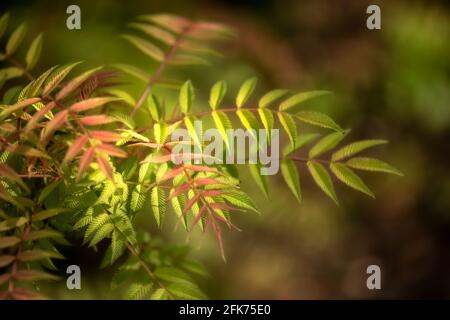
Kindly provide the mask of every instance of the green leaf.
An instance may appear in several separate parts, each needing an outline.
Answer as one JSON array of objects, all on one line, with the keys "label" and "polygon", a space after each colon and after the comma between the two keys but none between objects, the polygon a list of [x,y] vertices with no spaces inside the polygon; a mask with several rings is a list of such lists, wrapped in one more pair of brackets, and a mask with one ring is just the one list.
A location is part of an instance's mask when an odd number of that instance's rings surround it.
[{"label": "green leaf", "polygon": [[196,120],[195,118],[190,116],[186,116],[183,120],[186,127],[190,136],[190,137],[194,143],[198,148],[202,148],[202,139],[203,133],[201,132],[202,128],[201,127],[197,128],[199,129],[197,133],[196,127],[195,129],[194,123]]},{"label": "green leaf", "polygon": [[32,218],[33,221],[39,221],[47,219],[55,216],[60,214],[60,213],[69,211],[68,209],[64,208],[51,208],[53,209],[49,209],[41,211],[33,215]]},{"label": "green leaf", "polygon": [[242,107],[246,102],[254,90],[255,87],[257,82],[257,78],[253,77],[245,81],[240,88],[240,89],[236,98],[236,104],[238,108]]},{"label": "green leaf", "polygon": [[316,91],[312,91],[304,92],[296,94],[285,100],[280,104],[279,109],[281,111],[288,111],[293,113],[297,112],[300,106],[297,106],[300,104],[304,102],[313,98],[331,94],[331,91],[317,90]]},{"label": "green leaf", "polygon": [[249,164],[250,172],[252,177],[256,184],[259,188],[264,194],[267,199],[269,197],[268,188],[267,176],[265,175],[261,175],[261,165],[259,164]]},{"label": "green leaf", "polygon": [[345,165],[340,163],[333,163],[329,166],[331,170],[338,179],[345,184],[374,198],[375,197],[371,190],[367,187],[360,177],[355,174],[352,170]]},{"label": "green leaf", "polygon": [[113,68],[114,67],[136,78],[145,82],[147,82],[149,79],[149,75],[144,71],[143,70],[131,65],[123,64],[113,64]]},{"label": "green leaf", "polygon": [[280,112],[277,113],[280,122],[287,134],[289,138],[292,148],[294,149],[296,148],[297,132],[297,127],[295,122],[292,116],[288,114]]},{"label": "green leaf", "polygon": [[146,191],[142,185],[137,185],[135,189],[134,188],[131,195],[130,204],[130,209],[134,212],[138,211],[142,209],[145,203],[146,197]]},{"label": "green leaf", "polygon": [[165,123],[161,123],[157,122],[159,123],[155,123],[153,128],[154,134],[155,139],[158,144],[163,144],[167,136],[167,132],[166,128],[167,128]]},{"label": "green leaf", "polygon": [[309,134],[304,134],[298,135],[297,140],[296,147],[292,149],[292,145],[288,145],[284,148],[283,153],[285,157],[297,150],[301,148],[311,142],[315,139],[320,136],[320,134],[314,133],[307,133]]},{"label": "green leaf", "polygon": [[338,161],[347,158],[364,150],[375,146],[385,144],[389,142],[385,140],[378,140],[372,139],[374,140],[365,140],[354,142],[350,144],[345,146],[333,153],[331,160],[334,161]]},{"label": "green leaf", "polygon": [[229,202],[236,207],[254,211],[254,212],[259,213],[259,212],[255,205],[251,199],[248,195],[241,191],[235,190],[227,190],[226,192],[221,195],[221,197],[225,200]]},{"label": "green leaf", "polygon": [[150,295],[153,285],[152,283],[132,283],[129,288],[127,293],[126,296],[128,300],[143,300],[147,299]]},{"label": "green leaf", "polygon": [[111,234],[114,229],[114,225],[111,223],[105,223],[96,230],[89,244],[89,247],[91,247],[95,245],[102,240],[108,237],[110,237]]},{"label": "green leaf", "polygon": [[220,111],[213,111],[211,114],[212,116],[217,129],[218,129],[227,148],[230,148],[230,145],[228,139],[226,130],[228,129],[232,129],[232,125],[230,120],[226,114],[224,112]]},{"label": "green leaf", "polygon": [[223,98],[225,94],[227,89],[227,84],[223,81],[219,81],[213,85],[212,89],[211,89],[209,102],[210,106],[213,110],[217,109]]},{"label": "green leaf", "polygon": [[179,102],[181,110],[184,114],[187,114],[191,108],[194,98],[194,89],[190,80],[187,80],[183,85],[180,90],[179,98]]},{"label": "green leaf", "polygon": [[57,280],[60,278],[49,273],[40,271],[32,270],[20,270],[15,273],[14,277],[19,280],[24,281],[31,281],[52,280]]},{"label": "green leaf", "polygon": [[191,283],[175,283],[171,284],[167,287],[168,291],[175,295],[177,299],[198,300],[202,300],[206,299],[205,295],[194,285]]},{"label": "green leaf", "polygon": [[142,52],[151,58],[159,62],[163,61],[164,59],[164,53],[157,47],[151,43],[141,38],[130,35],[121,35],[121,37],[127,40]]},{"label": "green leaf", "polygon": [[398,170],[385,162],[374,158],[362,157],[354,157],[346,162],[346,165],[350,167],[355,169],[362,170],[378,172],[382,172],[394,174],[401,176],[404,174]]},{"label": "green leaf", "polygon": [[25,35],[27,28],[25,23],[23,23],[12,33],[6,45],[6,54],[9,55],[13,54],[15,52],[22,41]]},{"label": "green leaf", "polygon": [[342,132],[335,132],[328,135],[324,137],[320,140],[310,149],[309,154],[309,158],[313,158],[318,156],[328,151],[336,146],[341,140],[345,138],[345,137],[349,131],[346,131]]},{"label": "green leaf", "polygon": [[154,272],[155,275],[160,279],[168,282],[175,283],[189,283],[191,282],[191,278],[184,272],[175,268],[171,267],[158,267]]},{"label": "green leaf", "polygon": [[110,222],[110,216],[106,213],[101,213],[101,214],[94,218],[91,223],[90,222],[85,234],[83,243],[87,243],[87,242],[95,232],[97,230],[102,226]]},{"label": "green leaf", "polygon": [[253,113],[251,111],[243,109],[239,109],[236,113],[242,124],[251,134],[254,139],[255,142],[257,142],[258,136],[258,129],[259,127],[257,119]]},{"label": "green leaf", "polygon": [[161,227],[165,214],[166,210],[166,199],[164,190],[160,187],[156,186],[151,190],[151,204],[155,219],[157,223],[158,227]]},{"label": "green leaf", "polygon": [[299,202],[301,202],[301,197],[300,180],[297,168],[294,162],[294,161],[288,159],[284,159],[281,164],[281,172],[284,179],[289,188],[292,192]]},{"label": "green leaf", "polygon": [[180,196],[172,197],[171,200],[171,204],[174,211],[182,223],[185,230],[188,230],[187,220],[187,216],[183,213],[183,209],[186,203],[185,196],[183,195],[178,195]]},{"label": "green leaf", "polygon": [[26,67],[29,71],[30,70],[34,67],[39,58],[41,53],[42,47],[43,37],[41,32],[35,39],[30,46],[30,47],[26,55]]},{"label": "green leaf", "polygon": [[157,122],[161,121],[163,117],[163,111],[161,106],[157,98],[152,94],[150,94],[148,98],[149,106],[150,113],[153,120]]},{"label": "green leaf", "polygon": [[324,167],[316,161],[312,160],[307,162],[307,166],[310,173],[316,183],[324,193],[330,197],[337,205],[338,203],[337,198],[332,181],[330,176]]},{"label": "green leaf", "polygon": [[48,78],[44,86],[42,94],[44,96],[48,96],[64,79],[72,69],[76,66],[82,62],[76,62],[65,66],[63,66],[59,68],[52,72],[52,73]]},{"label": "green leaf", "polygon": [[132,27],[142,31],[148,35],[168,45],[172,45],[176,42],[176,37],[171,33],[161,28],[152,25],[140,23],[129,23],[130,27]]},{"label": "green leaf", "polygon": [[41,230],[31,231],[27,239],[30,240],[34,240],[50,238],[62,238],[64,237],[63,234],[55,230],[49,229],[45,229]]},{"label": "green leaf", "polygon": [[54,251],[47,251],[39,249],[33,249],[31,250],[27,250],[22,252],[18,257],[19,260],[22,261],[26,262],[30,261],[41,260],[47,258],[63,259],[65,258],[58,253]]},{"label": "green leaf", "polygon": [[43,203],[45,199],[49,196],[62,181],[63,180],[56,180],[51,183],[46,185],[42,190],[40,193],[38,200],[38,203]]},{"label": "green leaf", "polygon": [[288,93],[288,90],[282,89],[277,89],[270,91],[267,93],[260,99],[258,104],[260,108],[264,108],[268,107],[274,102],[278,99],[279,99]]},{"label": "green leaf", "polygon": [[13,218],[9,218],[1,222],[0,223],[0,231],[5,231],[22,226],[23,225],[28,222],[28,219],[25,217],[15,217]]},{"label": "green leaf", "polygon": [[309,124],[317,126],[331,129],[337,131],[342,131],[342,128],[332,119],[327,115],[319,112],[311,111],[301,111],[295,114],[295,116],[300,120]]},{"label": "green leaf", "polygon": [[21,77],[24,73],[25,72],[21,69],[16,67],[6,67],[8,68],[1,69],[0,72],[0,77],[6,81],[11,79]]},{"label": "green leaf", "polygon": [[2,37],[7,28],[9,17],[9,13],[7,12],[3,14],[0,19],[0,38]]}]

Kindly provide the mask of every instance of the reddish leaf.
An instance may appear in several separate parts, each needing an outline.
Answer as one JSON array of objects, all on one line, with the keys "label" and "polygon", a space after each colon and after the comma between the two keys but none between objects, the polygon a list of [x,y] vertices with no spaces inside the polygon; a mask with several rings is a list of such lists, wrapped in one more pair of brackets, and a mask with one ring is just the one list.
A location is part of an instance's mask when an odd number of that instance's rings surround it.
[{"label": "reddish leaf", "polygon": [[202,185],[220,184],[224,184],[224,183],[212,178],[198,178],[194,180],[195,184],[199,186]]},{"label": "reddish leaf", "polygon": [[171,179],[175,177],[184,171],[184,167],[182,166],[171,170],[164,175],[161,179],[160,182],[165,181]]},{"label": "reddish leaf", "polygon": [[183,209],[183,213],[187,213],[198,200],[201,194],[197,193],[188,201]]},{"label": "reddish leaf", "polygon": [[45,272],[32,270],[21,270],[16,272],[13,276],[16,279],[24,281],[28,281],[49,280],[54,280],[59,278],[51,274]]},{"label": "reddish leaf", "polygon": [[0,276],[0,285],[1,285],[9,280],[11,276],[10,274],[3,274],[1,275]]},{"label": "reddish leaf", "polygon": [[38,98],[28,98],[6,108],[1,112],[0,113],[0,120],[2,120],[4,119],[11,114],[28,106],[35,103],[39,102],[42,99]]},{"label": "reddish leaf", "polygon": [[171,200],[172,198],[176,197],[185,192],[190,188],[190,184],[189,183],[185,183],[181,185],[176,187],[170,194],[167,200]]},{"label": "reddish leaf", "polygon": [[47,123],[45,129],[42,134],[41,141],[46,141],[51,134],[59,128],[64,125],[68,118],[68,110],[64,110],[60,112],[59,112],[54,118]]},{"label": "reddish leaf", "polygon": [[86,116],[80,119],[81,123],[85,125],[98,125],[107,124],[115,121],[115,119],[109,116],[105,115],[93,115],[91,116]]},{"label": "reddish leaf", "polygon": [[199,172],[218,172],[216,168],[206,166],[198,165],[186,165],[185,167],[190,170],[192,171]]},{"label": "reddish leaf", "polygon": [[101,145],[97,145],[96,148],[98,151],[102,151],[112,156],[125,158],[126,156],[127,158],[127,153],[121,149],[112,145],[108,144],[99,144]]},{"label": "reddish leaf", "polygon": [[88,140],[88,138],[86,135],[82,135],[84,136],[79,137],[73,141],[72,145],[71,145],[67,151],[67,152],[63,161],[63,163],[66,163],[72,159],[81,152],[82,149]]},{"label": "reddish leaf", "polygon": [[209,190],[205,191],[202,191],[202,195],[205,197],[211,197],[220,196],[223,192],[220,190]]},{"label": "reddish leaf", "polygon": [[3,255],[1,256],[0,257],[0,268],[2,268],[9,265],[10,264],[15,260],[15,256],[9,255]]},{"label": "reddish leaf", "polygon": [[113,142],[117,141],[121,139],[121,135],[110,131],[102,130],[95,130],[97,131],[93,131],[89,134],[91,134],[92,138],[100,140],[104,142]]},{"label": "reddish leaf", "polygon": [[[197,225],[200,220],[204,215],[205,212],[207,208],[206,204],[205,206],[204,206],[200,209],[192,223],[191,230]],[[205,229],[206,231],[206,228]]]},{"label": "reddish leaf", "polygon": [[92,161],[94,156],[94,149],[95,148],[91,147],[87,149],[87,150],[83,155],[80,160],[78,172],[77,176],[77,180],[79,180],[88,167]]},{"label": "reddish leaf", "polygon": [[11,297],[18,300],[39,300],[46,299],[45,297],[34,292],[30,290],[26,289],[19,288],[15,288],[13,292],[10,293]]},{"label": "reddish leaf", "polygon": [[109,97],[95,97],[97,98],[92,98],[78,102],[74,104],[69,108],[71,112],[80,112],[92,109],[103,105],[109,102],[118,100],[117,98]]},{"label": "reddish leaf", "polygon": [[51,101],[34,114],[33,116],[28,122],[24,129],[24,132],[27,133],[36,127],[36,126],[41,118],[44,117],[45,114],[53,109],[56,105],[54,101]]},{"label": "reddish leaf", "polygon": [[111,180],[113,180],[113,171],[111,166],[109,162],[105,158],[100,155],[99,155],[95,158],[97,158],[97,162],[102,172]]},{"label": "reddish leaf", "polygon": [[171,154],[168,154],[160,156],[155,156],[147,159],[141,162],[142,163],[163,163],[167,162],[171,160]]}]

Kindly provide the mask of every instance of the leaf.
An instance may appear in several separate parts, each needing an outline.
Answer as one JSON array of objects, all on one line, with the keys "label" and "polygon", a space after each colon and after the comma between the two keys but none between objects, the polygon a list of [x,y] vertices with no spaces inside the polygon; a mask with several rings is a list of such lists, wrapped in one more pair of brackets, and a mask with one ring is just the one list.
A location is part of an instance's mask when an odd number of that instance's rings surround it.
[{"label": "leaf", "polygon": [[271,111],[264,108],[259,108],[258,111],[259,116],[263,125],[265,130],[266,130],[267,135],[267,139],[270,144],[271,138],[271,130],[273,129],[274,119],[273,115]]},{"label": "leaf", "polygon": [[[24,71],[21,69],[17,67],[6,67],[8,68],[0,69],[0,79],[1,77],[3,82],[4,81],[15,78],[20,77],[24,74]],[[1,61],[1,57],[0,55],[0,59]]]},{"label": "leaf", "polygon": [[151,191],[151,204],[152,208],[158,227],[161,227],[165,215],[166,209],[166,204],[165,193],[163,189],[157,186],[155,186]]},{"label": "leaf", "polygon": [[49,159],[51,158],[46,154],[39,150],[25,145],[21,145],[13,144],[15,145],[9,144],[5,149],[13,154],[22,155],[29,157],[33,157]]},{"label": "leaf", "polygon": [[185,28],[191,24],[189,20],[183,17],[171,14],[166,14],[165,13],[161,14],[143,15],[139,17],[140,19],[154,23],[163,27],[168,30],[172,31],[176,33],[182,32]]},{"label": "leaf", "polygon": [[39,221],[47,219],[55,216],[60,214],[60,213],[69,211],[68,209],[64,208],[51,208],[53,209],[49,209],[41,211],[32,215],[32,221]]},{"label": "leaf", "polygon": [[29,235],[28,236],[27,240],[36,240],[50,238],[64,238],[63,234],[55,230],[47,229],[42,229],[44,230],[31,231]]},{"label": "leaf", "polygon": [[228,190],[220,196],[226,200],[233,205],[239,208],[241,208],[254,211],[254,212],[259,213],[259,212],[255,205],[248,195],[241,191],[235,190]]},{"label": "leaf", "polygon": [[346,162],[346,165],[350,167],[355,169],[362,170],[378,172],[382,172],[394,174],[401,176],[404,174],[398,170],[385,162],[374,158],[362,157],[354,157]]},{"label": "leaf", "polygon": [[299,108],[299,106],[298,105],[310,99],[330,94],[332,93],[329,91],[319,90],[315,90],[317,91],[312,91],[304,92],[296,94],[285,100],[280,104],[279,109],[281,111],[297,112]]},{"label": "leaf", "polygon": [[316,183],[324,193],[330,197],[337,205],[338,203],[337,198],[332,181],[330,176],[326,170],[321,164],[313,160],[307,161],[307,166],[310,173]]},{"label": "leaf", "polygon": [[9,218],[1,222],[0,223],[0,231],[5,231],[22,226],[23,225],[28,222],[28,219],[25,217],[16,217],[14,218]]},{"label": "leaf", "polygon": [[41,142],[47,141],[51,134],[57,130],[64,125],[68,118],[68,110],[64,110],[59,112],[58,113],[51,121],[50,121],[46,124],[45,129],[46,130],[42,131]]},{"label": "leaf", "polygon": [[90,242],[89,243],[89,247],[91,247],[97,244],[102,240],[110,236],[112,231],[114,230],[114,225],[111,223],[105,223],[96,230]]},{"label": "leaf", "polygon": [[144,71],[134,66],[129,65],[125,64],[115,64],[112,66],[136,78],[145,82],[147,82],[149,79],[149,75]]},{"label": "leaf", "polygon": [[20,101],[13,105],[6,107],[0,114],[0,121],[2,121],[6,118],[11,114],[29,106],[40,101],[42,99],[35,97],[33,98],[28,98],[24,100]]},{"label": "leaf", "polygon": [[91,163],[93,159],[95,152],[94,148],[93,147],[89,147],[83,155],[80,160],[77,176],[77,178],[75,179],[79,180],[82,176],[83,174]]},{"label": "leaf", "polygon": [[15,287],[13,291],[10,293],[12,298],[16,299],[17,300],[45,300],[48,299],[44,296],[36,293],[36,292],[26,289],[19,288]]},{"label": "leaf", "polygon": [[53,109],[56,105],[54,101],[51,101],[34,114],[33,116],[28,122],[23,131],[27,134],[33,129],[36,127],[40,119]]},{"label": "leaf", "polygon": [[142,31],[148,35],[168,45],[172,45],[176,42],[176,37],[171,33],[160,28],[155,26],[141,23],[130,23],[129,25],[132,27]]},{"label": "leaf", "polygon": [[268,107],[274,102],[278,99],[279,99],[288,93],[288,90],[282,89],[276,89],[271,91],[270,91],[260,98],[258,104],[260,108],[264,108]]},{"label": "leaf", "polygon": [[194,126],[194,122],[197,121],[194,117],[187,116],[183,118],[184,124],[188,131],[190,137],[196,146],[197,147],[201,149],[202,147],[202,137],[203,135],[201,131],[202,130],[201,125],[198,129]]},{"label": "leaf", "polygon": [[35,65],[39,58],[41,53],[42,47],[43,37],[41,32],[35,39],[30,46],[30,47],[26,55],[26,66],[27,70],[31,70]]},{"label": "leaf", "polygon": [[338,132],[332,133],[324,137],[320,140],[310,149],[309,154],[309,158],[313,158],[322,154],[328,151],[333,148],[347,135],[348,131],[343,131],[345,132]]},{"label": "leaf", "polygon": [[225,94],[227,89],[227,84],[223,81],[218,81],[218,82],[214,84],[210,92],[209,104],[210,106],[213,110],[217,109],[223,98]]},{"label": "leaf", "polygon": [[100,169],[106,177],[112,181],[114,180],[113,171],[111,165],[108,160],[104,157],[100,155],[96,155],[98,156],[96,157],[97,163]]},{"label": "leaf", "polygon": [[2,268],[9,265],[10,264],[15,260],[15,256],[11,255],[0,255],[0,268]]},{"label": "leaf", "polygon": [[296,147],[292,149],[292,145],[288,145],[284,148],[283,153],[285,157],[301,148],[311,142],[315,139],[320,136],[319,134],[315,133],[310,133],[306,134],[302,134],[297,137],[297,140]]},{"label": "leaf", "polygon": [[80,75],[71,80],[66,84],[64,86],[58,93],[55,98],[56,100],[60,100],[64,98],[71,93],[87,80],[92,75],[96,72],[103,68],[102,65],[101,67],[97,67],[84,72]]},{"label": "leaf", "polygon": [[130,286],[126,295],[128,300],[144,300],[148,298],[150,294],[153,287],[153,283],[132,283]]},{"label": "leaf", "polygon": [[48,77],[58,66],[56,65],[47,70],[43,73],[35,80],[31,83],[30,87],[27,94],[30,96],[36,96],[44,83],[47,79]]},{"label": "leaf", "polygon": [[3,14],[0,19],[0,37],[2,37],[7,28],[9,17],[9,13],[7,12]]},{"label": "leaf", "polygon": [[301,193],[299,176],[297,168],[294,162],[294,161],[288,159],[284,159],[281,164],[281,172],[284,179],[289,188],[292,192],[299,202],[301,202]]},{"label": "leaf", "polygon": [[81,63],[82,62],[76,62],[65,66],[61,67],[57,69],[50,75],[49,79],[50,79],[45,85],[43,89],[42,95],[44,96],[48,96],[63,80],[74,67]]},{"label": "leaf", "polygon": [[0,237],[0,248],[6,248],[14,246],[22,241],[21,240],[21,239],[15,236],[7,236],[5,237]]},{"label": "leaf", "polygon": [[81,152],[83,147],[87,143],[89,139],[87,135],[82,135],[84,136],[79,137],[73,141],[67,151],[63,161],[64,164],[71,160]]},{"label": "leaf", "polygon": [[112,97],[97,97],[93,98],[87,99],[73,104],[69,109],[72,112],[80,112],[92,109],[103,105],[110,102],[119,100],[119,99]]},{"label": "leaf", "polygon": [[115,142],[121,139],[121,135],[120,134],[105,130],[94,130],[96,131],[91,131],[90,134],[92,138],[97,139],[103,142]]},{"label": "leaf", "polygon": [[264,194],[267,199],[269,197],[268,188],[267,176],[265,175],[261,175],[261,165],[259,164],[249,164],[250,172],[252,177],[256,184],[259,188]]},{"label": "leaf", "polygon": [[158,267],[154,272],[155,276],[162,280],[173,283],[189,283],[191,282],[191,278],[184,272],[180,270],[176,269],[172,267]]},{"label": "leaf", "polygon": [[236,113],[242,124],[251,134],[254,139],[256,143],[258,139],[258,131],[259,127],[257,119],[251,111],[243,109],[238,109]]},{"label": "leaf", "polygon": [[28,192],[29,192],[29,189],[18,174],[6,164],[0,163],[0,176],[11,180],[19,184],[22,188]]},{"label": "leaf", "polygon": [[14,31],[11,35],[7,42],[6,47],[6,54],[8,55],[12,55],[16,50],[22,41],[25,35],[27,28],[25,23],[23,23],[16,29]]},{"label": "leaf", "polygon": [[355,174],[352,170],[345,165],[340,163],[331,163],[330,168],[334,174],[340,181],[349,186],[368,195],[373,198],[375,197],[371,190],[367,187],[360,177]]},{"label": "leaf", "polygon": [[277,113],[280,122],[287,134],[291,144],[292,148],[294,148],[295,149],[297,141],[297,128],[294,120],[292,116],[288,114],[280,112]]},{"label": "leaf", "polygon": [[181,221],[185,230],[188,230],[187,220],[187,216],[183,213],[183,209],[185,205],[186,201],[185,196],[183,195],[176,196],[172,197],[172,193],[171,191],[170,199],[172,207],[175,213]]},{"label": "leaf", "polygon": [[331,129],[337,131],[342,131],[342,128],[332,119],[327,115],[319,112],[311,111],[301,111],[295,114],[295,116],[300,120],[307,123],[317,126]]},{"label": "leaf", "polygon": [[150,113],[153,120],[157,122],[161,121],[163,118],[163,111],[161,106],[157,98],[152,94],[150,94],[148,98],[149,106]]},{"label": "leaf", "polygon": [[236,104],[238,108],[242,107],[246,102],[254,90],[255,87],[257,82],[257,78],[253,77],[245,81],[240,88],[238,94],[236,98]]},{"label": "leaf", "polygon": [[107,124],[115,121],[116,120],[112,117],[107,115],[94,115],[90,116],[86,116],[82,118],[78,119],[80,120],[82,124],[90,126]]},{"label": "leaf", "polygon": [[226,114],[224,112],[220,111],[213,111],[211,114],[212,116],[217,129],[218,129],[224,142],[228,149],[230,147],[227,135],[227,129],[232,129],[232,125],[230,120]]},{"label": "leaf", "polygon": [[127,157],[127,153],[123,150],[119,148],[109,144],[102,144],[104,143],[95,146],[95,147],[97,151],[101,151],[111,156],[125,158]]},{"label": "leaf", "polygon": [[173,283],[168,286],[167,289],[172,293],[179,299],[196,300],[201,300],[206,299],[205,295],[195,286],[191,283]]},{"label": "leaf", "polygon": [[190,80],[187,80],[183,85],[180,90],[179,98],[179,102],[181,109],[181,111],[185,114],[187,114],[191,108],[194,98],[194,90],[192,84]]},{"label": "leaf", "polygon": [[384,140],[378,140],[372,139],[374,140],[365,140],[354,142],[350,144],[345,146],[333,153],[331,160],[334,161],[338,161],[351,156],[371,147],[379,145],[388,143],[388,141]]},{"label": "leaf", "polygon": [[13,276],[15,279],[23,281],[31,281],[52,280],[57,280],[60,278],[46,272],[39,271],[33,270],[21,270],[16,272]]},{"label": "leaf", "polygon": [[134,188],[131,195],[130,204],[130,209],[134,212],[138,211],[142,209],[145,203],[146,198],[146,194],[145,190],[142,185],[137,185],[135,189]]},{"label": "leaf", "polygon": [[18,259],[21,261],[25,262],[39,260],[47,258],[64,259],[64,257],[59,254],[59,253],[47,251],[39,249],[31,249],[33,250],[28,250],[21,252],[19,256],[18,254]]},{"label": "leaf", "polygon": [[121,35],[121,37],[127,40],[142,52],[151,58],[159,62],[163,61],[164,59],[164,53],[159,48],[147,41],[138,37],[130,35]]}]

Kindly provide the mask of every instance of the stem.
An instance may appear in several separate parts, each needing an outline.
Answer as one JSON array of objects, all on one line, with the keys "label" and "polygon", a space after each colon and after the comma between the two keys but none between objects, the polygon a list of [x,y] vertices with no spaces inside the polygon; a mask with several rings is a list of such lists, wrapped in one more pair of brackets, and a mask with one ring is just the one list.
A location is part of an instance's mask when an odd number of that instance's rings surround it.
[{"label": "stem", "polygon": [[155,72],[151,77],[144,91],[141,95],[133,109],[130,114],[132,118],[142,105],[150,93],[153,86],[157,81],[170,60],[172,59],[180,45],[191,28],[191,26],[187,26],[184,30],[178,37],[171,48],[165,55],[163,59]]}]

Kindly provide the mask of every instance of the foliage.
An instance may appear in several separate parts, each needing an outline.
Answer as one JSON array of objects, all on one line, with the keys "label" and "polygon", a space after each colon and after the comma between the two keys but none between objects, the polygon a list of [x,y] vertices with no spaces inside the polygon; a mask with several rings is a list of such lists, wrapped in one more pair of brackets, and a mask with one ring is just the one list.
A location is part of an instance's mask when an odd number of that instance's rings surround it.
[{"label": "foliage", "polygon": [[[209,96],[210,111],[198,111],[194,86],[189,80],[180,86],[178,102],[171,116],[167,114],[163,97],[155,96],[152,91],[164,69],[171,65],[206,64],[209,56],[220,54],[210,47],[211,42],[230,38],[234,34],[229,28],[216,23],[192,21],[182,17],[161,14],[142,16],[130,26],[146,36],[127,34],[121,36],[159,65],[150,75],[136,66],[117,64],[114,68],[147,82],[142,94],[136,100],[113,81],[121,75],[115,71],[99,67],[81,72],[76,76],[69,76],[80,62],[53,66],[39,76],[33,76],[32,72],[41,52],[43,37],[40,33],[31,44],[25,58],[25,64],[21,64],[14,56],[24,37],[26,26],[22,24],[12,32],[0,57],[8,66],[0,70],[0,82],[4,92],[0,114],[0,249],[0,282],[2,298],[23,299],[43,298],[29,283],[45,280],[58,280],[54,259],[64,259],[58,249],[63,245],[72,245],[65,239],[74,235],[82,239],[84,245],[95,249],[101,241],[108,244],[101,267],[113,265],[118,269],[110,284],[113,290],[126,285],[127,297],[131,299],[200,299],[205,297],[193,280],[196,275],[206,275],[200,265],[188,258],[186,250],[156,242],[147,231],[138,230],[135,219],[138,214],[151,215],[162,229],[169,206],[187,231],[199,228],[204,232],[211,230],[217,239],[221,254],[226,259],[222,242],[222,227],[236,228],[231,221],[233,213],[240,211],[259,211],[241,187],[237,169],[231,165],[207,165],[203,163],[174,163],[170,161],[173,147],[181,141],[170,141],[170,134],[177,127],[187,127],[194,144],[203,145],[203,136],[194,130],[193,121],[210,118],[227,142],[225,129],[235,127],[236,120],[246,129],[263,127],[268,130],[278,126],[285,132],[289,142],[281,157],[281,174],[298,201],[302,200],[298,162],[303,163],[320,189],[337,204],[337,198],[329,171],[340,181],[352,188],[372,196],[371,190],[352,169],[402,174],[386,163],[373,158],[354,156],[367,149],[387,142],[383,140],[364,140],[337,147],[350,131],[343,129],[327,115],[303,108],[305,102],[330,93],[326,91],[303,92],[291,95],[284,89],[276,89],[262,96],[255,107],[249,102],[258,81],[254,78],[245,81],[235,96],[235,106],[223,108],[222,103],[227,93],[227,84],[220,80],[212,86]],[[260,163],[248,167],[256,183],[267,196],[268,192],[268,178],[259,174]],[[301,123],[321,129],[319,133],[299,133],[298,127]],[[7,86],[11,79],[23,77],[25,86]],[[0,20],[0,34],[6,29],[9,17],[6,13]],[[314,143],[305,156],[300,155],[305,146]],[[136,126],[137,119],[145,119],[146,126]],[[332,154],[329,161],[319,157],[328,152]]]}]

